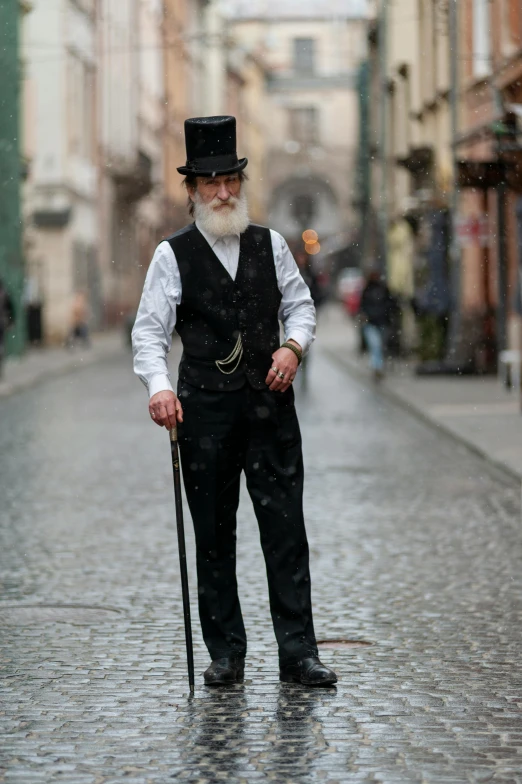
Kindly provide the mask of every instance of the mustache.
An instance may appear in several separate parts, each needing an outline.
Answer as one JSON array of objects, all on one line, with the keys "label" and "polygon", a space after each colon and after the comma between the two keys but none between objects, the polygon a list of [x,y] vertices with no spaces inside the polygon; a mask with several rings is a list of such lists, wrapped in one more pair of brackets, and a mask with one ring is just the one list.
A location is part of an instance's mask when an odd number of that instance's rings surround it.
[{"label": "mustache", "polygon": [[230,195],[228,199],[224,201],[216,197],[210,202],[208,203],[207,207],[214,209],[215,207],[228,206],[236,206],[239,200],[236,196]]}]

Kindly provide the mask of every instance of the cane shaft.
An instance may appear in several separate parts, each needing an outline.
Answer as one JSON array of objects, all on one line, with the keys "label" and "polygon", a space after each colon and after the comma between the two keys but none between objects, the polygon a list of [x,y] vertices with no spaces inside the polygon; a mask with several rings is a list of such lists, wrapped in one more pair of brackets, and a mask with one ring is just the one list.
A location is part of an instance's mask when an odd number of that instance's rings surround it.
[{"label": "cane shaft", "polygon": [[177,427],[170,430],[172,463],[173,469],[175,504],[181,581],[187,658],[190,691],[194,692],[194,665],[189,594],[187,566],[182,499],[178,441],[177,436]]}]

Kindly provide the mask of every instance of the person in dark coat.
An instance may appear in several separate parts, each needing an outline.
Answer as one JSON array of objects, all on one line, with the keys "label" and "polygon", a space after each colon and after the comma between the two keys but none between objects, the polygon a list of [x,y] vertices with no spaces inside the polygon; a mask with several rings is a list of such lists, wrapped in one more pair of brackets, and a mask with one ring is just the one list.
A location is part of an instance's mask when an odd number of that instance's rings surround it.
[{"label": "person in dark coat", "polygon": [[[309,255],[303,249],[298,249],[295,253],[295,259],[301,275],[309,290],[315,309],[316,315],[323,301],[323,296],[317,273],[315,271],[311,263]],[[301,379],[301,390],[306,390],[308,386],[309,366],[309,355],[304,355],[302,361],[300,373]]]},{"label": "person in dark coat", "polygon": [[368,275],[366,284],[361,295],[360,312],[364,336],[370,357],[370,364],[376,380],[381,380],[384,375],[384,350],[387,332],[390,324],[391,311],[394,305],[394,301],[386,284],[378,271],[372,270]]},{"label": "person in dark coat", "polygon": [[[177,170],[185,176],[190,212],[196,220],[159,245],[149,268],[132,335],[135,371],[148,388],[150,417],[156,424],[170,429],[178,425],[184,485],[195,529],[199,606],[203,637],[212,661],[204,675],[206,685],[218,686],[243,680],[247,642],[236,582],[236,520],[243,471],[260,529],[261,543],[266,563],[272,620],[279,651],[280,680],[327,687],[337,681],[335,673],[319,661],[312,614],[308,547],[303,514],[303,458],[292,385],[299,363],[315,337],[315,312],[311,297],[284,239],[276,232],[250,223],[243,181],[247,160],[237,158],[235,117],[198,117],[185,121],[187,164]],[[183,344],[176,395],[170,382],[166,360],[175,328]],[[284,325],[285,341],[280,343],[280,320]]]},{"label": "person in dark coat", "polygon": [[4,285],[2,280],[0,280],[0,378],[2,374],[5,350],[5,335],[8,328],[12,323],[14,319],[14,308],[13,303]]}]

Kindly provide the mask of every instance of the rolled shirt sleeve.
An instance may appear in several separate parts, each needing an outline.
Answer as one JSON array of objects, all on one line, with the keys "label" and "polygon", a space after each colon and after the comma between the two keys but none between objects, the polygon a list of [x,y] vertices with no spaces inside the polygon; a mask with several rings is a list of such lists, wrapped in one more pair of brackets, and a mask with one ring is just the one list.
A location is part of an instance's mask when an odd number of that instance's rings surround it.
[{"label": "rolled shirt sleeve", "polygon": [[167,364],[167,356],[172,346],[172,335],[176,322],[176,309],[181,299],[181,283],[178,266],[172,249],[168,242],[162,242],[156,249],[147,274],[132,334],[132,344],[134,363],[134,371],[146,386],[150,397],[159,392],[168,390],[173,391]]},{"label": "rolled shirt sleeve", "polygon": [[271,230],[272,246],[279,290],[282,295],[279,311],[279,318],[284,328],[285,340],[293,340],[300,345],[305,356],[315,339],[316,329],[316,312],[310,292],[300,273],[296,262],[284,238],[276,232]]}]

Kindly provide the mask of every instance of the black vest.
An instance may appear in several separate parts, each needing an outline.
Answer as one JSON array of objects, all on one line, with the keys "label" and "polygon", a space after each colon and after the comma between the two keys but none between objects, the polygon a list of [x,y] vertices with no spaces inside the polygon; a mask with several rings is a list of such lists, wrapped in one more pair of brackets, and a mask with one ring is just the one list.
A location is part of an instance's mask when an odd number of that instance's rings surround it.
[{"label": "black vest", "polygon": [[[281,295],[278,285],[269,229],[251,224],[240,237],[239,263],[235,282],[230,276],[196,226],[191,224],[167,239],[175,255],[181,276],[182,298],[177,310],[176,330],[182,339],[183,353],[179,368],[179,379],[196,387],[212,391],[233,390],[241,388],[247,379],[255,389],[266,389],[265,380],[270,367],[273,353],[280,346],[280,331],[278,317]],[[225,360],[233,351],[240,334],[243,347],[243,359],[235,371],[229,374],[222,373],[216,364],[216,360]],[[225,369],[233,368],[233,363]]]}]

